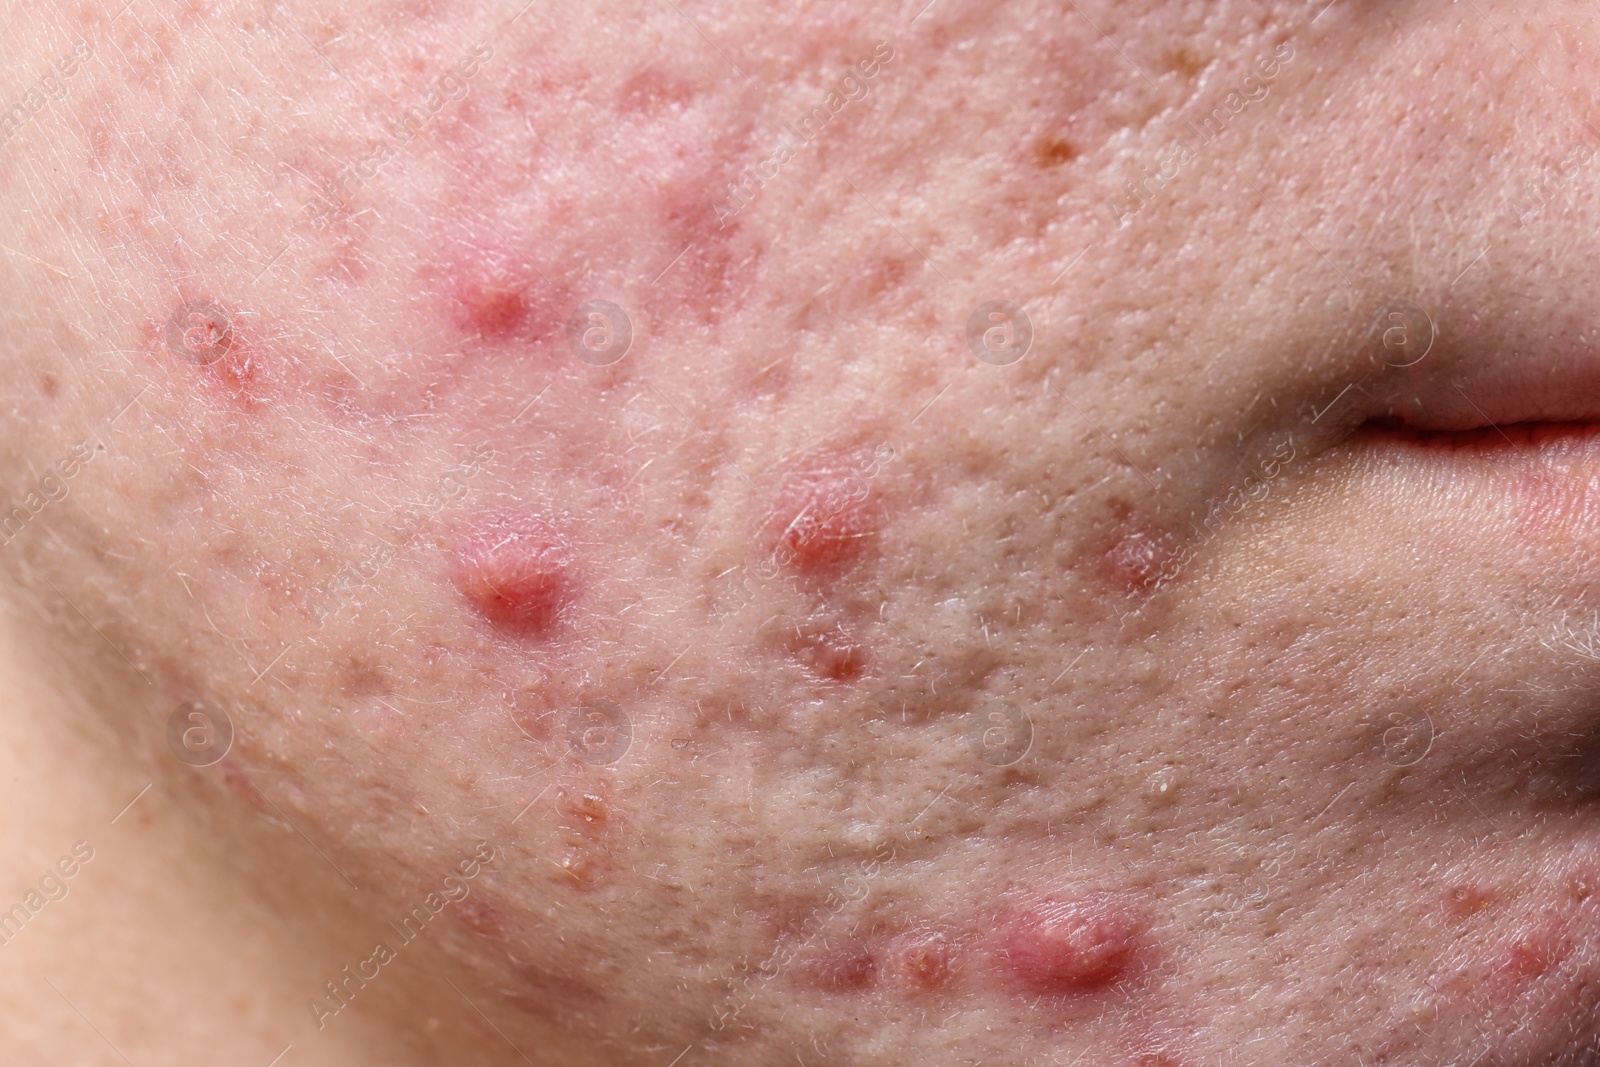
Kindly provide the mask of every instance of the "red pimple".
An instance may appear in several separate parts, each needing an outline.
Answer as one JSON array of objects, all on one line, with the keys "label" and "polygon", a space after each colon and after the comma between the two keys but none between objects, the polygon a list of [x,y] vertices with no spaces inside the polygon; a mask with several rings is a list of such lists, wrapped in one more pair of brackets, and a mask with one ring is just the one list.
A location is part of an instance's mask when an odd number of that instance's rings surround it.
[{"label": "red pimple", "polygon": [[1542,976],[1561,962],[1570,950],[1564,925],[1557,921],[1548,921],[1524,931],[1507,945],[1500,966],[1502,973],[1514,981],[1530,981]]},{"label": "red pimple", "polygon": [[1049,898],[1032,903],[1026,912],[1012,919],[1003,933],[1001,957],[1011,972],[1024,986],[1039,992],[1062,993],[1088,991],[1108,986],[1126,972],[1135,952],[1140,926],[1131,910],[1111,894],[1094,894],[1075,898]]},{"label": "red pimple", "polygon": [[455,280],[449,291],[449,311],[452,320],[469,341],[488,343],[518,342],[531,343],[558,337],[572,308],[565,305],[573,303],[535,271],[484,268],[478,264],[479,253],[465,253],[462,262],[443,268],[445,276]]},{"label": "red pimple", "polygon": [[572,545],[550,520],[497,518],[478,525],[457,542],[451,563],[452,579],[462,594],[490,621],[505,630],[528,636],[546,636],[555,628],[577,594],[572,568]]},{"label": "red pimple", "polygon": [[1165,540],[1136,529],[1123,536],[1104,556],[1103,573],[1107,581],[1118,589],[1131,592],[1148,588],[1160,579],[1162,567],[1170,557],[1170,550]]},{"label": "red pimple", "polygon": [[466,307],[466,324],[480,336],[490,339],[497,339],[511,334],[525,322],[528,316],[528,305],[521,290],[486,285],[472,294],[471,301]]},{"label": "red pimple", "polygon": [[773,532],[772,551],[784,566],[807,575],[819,576],[837,573],[857,561],[877,532],[879,516],[873,504],[870,466],[842,463],[801,470],[790,475],[780,488],[770,528]]}]

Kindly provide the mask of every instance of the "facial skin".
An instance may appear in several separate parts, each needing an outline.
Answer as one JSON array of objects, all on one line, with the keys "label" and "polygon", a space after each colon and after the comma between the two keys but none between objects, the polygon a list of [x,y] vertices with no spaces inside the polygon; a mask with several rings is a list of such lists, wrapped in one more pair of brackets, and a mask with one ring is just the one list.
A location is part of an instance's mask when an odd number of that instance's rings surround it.
[{"label": "facial skin", "polygon": [[1600,1062],[1600,749],[1592,698],[1600,673],[1600,357],[1587,236],[1600,221],[1593,78],[1600,18],[1585,4],[1164,2],[844,4],[130,4],[122,9],[21,4],[8,25],[0,148],[3,574],[3,906],[23,902],[0,956],[5,1062],[486,1065],[1215,1064],[1579,1065]]}]

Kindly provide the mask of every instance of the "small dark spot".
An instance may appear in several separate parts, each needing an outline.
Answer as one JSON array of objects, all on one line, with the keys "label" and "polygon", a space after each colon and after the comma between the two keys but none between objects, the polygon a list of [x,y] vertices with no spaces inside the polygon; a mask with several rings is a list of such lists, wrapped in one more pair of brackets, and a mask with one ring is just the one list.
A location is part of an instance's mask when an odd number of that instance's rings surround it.
[{"label": "small dark spot", "polygon": [[59,394],[60,388],[59,379],[53,374],[47,372],[40,375],[40,388],[47,399],[55,400]]},{"label": "small dark spot", "polygon": [[1166,69],[1170,72],[1178,73],[1186,79],[1193,80],[1205,69],[1208,64],[1187,47],[1179,47],[1168,53],[1165,58]]},{"label": "small dark spot", "polygon": [[1036,165],[1042,168],[1056,167],[1074,161],[1080,154],[1076,146],[1066,139],[1055,137],[1044,137],[1035,142],[1033,149],[1033,158]]}]

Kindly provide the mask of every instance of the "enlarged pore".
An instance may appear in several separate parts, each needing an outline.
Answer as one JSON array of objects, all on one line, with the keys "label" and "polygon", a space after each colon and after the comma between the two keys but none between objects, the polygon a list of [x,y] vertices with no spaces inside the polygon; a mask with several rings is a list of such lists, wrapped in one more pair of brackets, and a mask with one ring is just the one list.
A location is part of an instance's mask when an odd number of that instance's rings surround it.
[{"label": "enlarged pore", "polygon": [[551,518],[532,516],[497,516],[479,521],[458,535],[451,551],[451,577],[459,592],[489,621],[502,630],[521,636],[548,637],[558,626],[577,595],[570,540]]}]

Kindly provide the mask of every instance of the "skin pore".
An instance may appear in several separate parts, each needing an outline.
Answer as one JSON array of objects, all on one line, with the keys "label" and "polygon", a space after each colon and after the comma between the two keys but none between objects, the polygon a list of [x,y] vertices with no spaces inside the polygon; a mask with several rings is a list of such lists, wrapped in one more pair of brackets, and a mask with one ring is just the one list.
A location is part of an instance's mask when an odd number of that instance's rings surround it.
[{"label": "skin pore", "polygon": [[0,338],[6,418],[0,436],[0,802],[0,1059],[7,1063],[693,1067],[724,1064],[1577,1065],[1600,1063],[1600,566],[1600,334],[1586,234],[1600,224],[1592,68],[1600,15],[1583,3],[939,0],[917,4],[134,1],[10,8],[0,91]]}]

